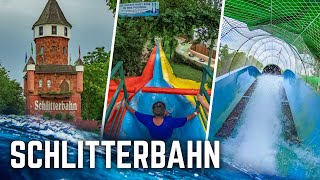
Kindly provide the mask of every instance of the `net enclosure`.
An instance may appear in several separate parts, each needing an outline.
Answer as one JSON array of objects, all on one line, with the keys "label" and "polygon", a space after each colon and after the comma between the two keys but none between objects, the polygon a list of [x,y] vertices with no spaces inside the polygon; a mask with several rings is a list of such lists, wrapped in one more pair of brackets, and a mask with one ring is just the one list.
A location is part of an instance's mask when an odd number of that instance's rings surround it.
[{"label": "net enclosure", "polygon": [[[277,64],[282,70],[289,69],[301,75],[307,79],[315,78],[319,80],[320,52],[320,1],[314,0],[226,0],[225,5],[221,36],[221,47],[219,56],[218,75],[222,75],[240,67],[248,65],[254,65],[260,70],[268,64]],[[315,86],[319,86],[317,81]]]}]

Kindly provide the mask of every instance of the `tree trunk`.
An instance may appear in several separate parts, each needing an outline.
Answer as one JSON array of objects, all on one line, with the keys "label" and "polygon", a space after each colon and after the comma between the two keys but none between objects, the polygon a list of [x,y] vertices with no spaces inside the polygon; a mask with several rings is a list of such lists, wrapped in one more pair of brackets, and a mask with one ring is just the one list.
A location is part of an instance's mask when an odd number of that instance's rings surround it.
[{"label": "tree trunk", "polygon": [[212,56],[213,54],[214,43],[214,39],[211,39],[210,48],[209,58],[208,62],[208,66],[211,67]]}]

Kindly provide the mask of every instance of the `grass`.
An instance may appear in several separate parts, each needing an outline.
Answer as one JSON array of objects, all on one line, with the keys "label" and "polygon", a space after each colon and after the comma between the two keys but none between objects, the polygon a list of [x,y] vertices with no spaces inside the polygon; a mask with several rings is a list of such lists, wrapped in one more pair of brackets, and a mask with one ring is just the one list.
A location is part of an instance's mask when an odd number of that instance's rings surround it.
[{"label": "grass", "polygon": [[[167,58],[169,61],[175,75],[180,78],[188,79],[193,80],[199,82],[201,82],[202,76],[202,71],[201,71],[190,66],[185,64],[179,63],[175,63],[170,60],[169,40],[167,39],[166,38],[165,44],[165,48],[163,49]],[[173,50],[171,58],[175,52],[174,52],[178,44],[177,43],[179,42],[175,42],[172,50]]]},{"label": "grass", "polygon": [[188,79],[193,80],[199,82],[201,82],[202,74],[202,72],[187,65],[183,64],[181,64],[170,62],[172,68],[175,75],[180,78]]},{"label": "grass", "polygon": [[318,88],[318,82],[320,81],[320,77],[312,76],[302,76],[303,79],[309,84],[317,90]]}]

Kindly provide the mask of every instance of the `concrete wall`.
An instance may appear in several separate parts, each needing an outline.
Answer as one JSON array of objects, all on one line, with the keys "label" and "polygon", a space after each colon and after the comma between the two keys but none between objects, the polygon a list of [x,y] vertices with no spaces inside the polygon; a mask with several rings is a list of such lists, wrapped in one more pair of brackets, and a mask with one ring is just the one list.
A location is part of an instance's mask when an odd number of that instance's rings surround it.
[{"label": "concrete wall", "polygon": [[319,150],[320,144],[320,93],[316,92],[313,88],[297,75],[295,75],[291,70],[287,70],[283,73],[284,79],[284,85],[290,106],[293,116],[294,120],[297,130],[299,139],[303,141],[301,142],[309,147],[307,148],[312,148],[316,153],[320,153],[320,148]]},{"label": "concrete wall", "polygon": [[213,106],[209,134],[209,140],[213,140],[215,134],[220,128],[227,117],[231,112],[246,91],[255,80],[258,75],[260,75],[259,71],[256,67],[252,66],[246,66],[248,67],[241,68],[219,77],[216,80],[215,87],[215,91],[212,106]]}]

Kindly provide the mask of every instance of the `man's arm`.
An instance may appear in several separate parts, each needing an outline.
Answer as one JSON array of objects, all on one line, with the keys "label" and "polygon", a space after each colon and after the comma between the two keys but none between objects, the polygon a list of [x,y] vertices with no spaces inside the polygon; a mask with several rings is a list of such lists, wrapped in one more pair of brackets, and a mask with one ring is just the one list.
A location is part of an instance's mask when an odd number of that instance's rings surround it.
[{"label": "man's arm", "polygon": [[199,101],[207,112],[209,111],[209,105],[207,101],[205,99],[203,95],[198,94],[197,97]]},{"label": "man's arm", "polygon": [[126,106],[127,110],[132,114],[135,114],[136,110],[135,110],[129,106],[128,102],[126,102]]},{"label": "man's arm", "polygon": [[190,120],[191,120],[196,116],[198,115],[199,111],[199,109],[198,109],[193,113],[191,114],[186,117],[188,122]]}]

